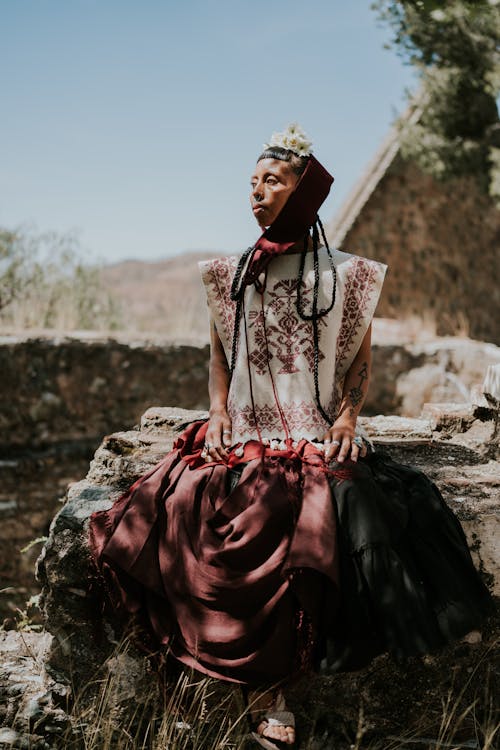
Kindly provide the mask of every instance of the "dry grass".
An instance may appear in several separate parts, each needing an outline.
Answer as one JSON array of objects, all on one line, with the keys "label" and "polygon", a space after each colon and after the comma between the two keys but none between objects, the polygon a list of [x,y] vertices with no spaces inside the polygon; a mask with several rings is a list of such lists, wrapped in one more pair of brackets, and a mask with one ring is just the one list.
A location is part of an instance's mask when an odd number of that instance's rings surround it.
[{"label": "dry grass", "polygon": [[468,678],[457,691],[454,679],[445,696],[441,696],[441,711],[440,722],[437,732],[435,722],[427,722],[425,716],[420,717],[414,727],[397,736],[389,736],[383,743],[377,742],[364,745],[362,741],[364,734],[358,731],[359,738],[353,746],[352,750],[396,750],[413,748],[423,750],[495,750],[500,736],[499,708],[494,701],[494,688],[491,684],[491,672],[488,671],[489,679],[482,685],[482,697],[479,690],[471,703],[465,703],[465,697],[473,684],[482,661],[499,646],[496,642],[483,655],[472,670]]},{"label": "dry grass", "polygon": [[77,692],[71,712],[71,722],[62,738],[58,739],[57,748],[67,750],[178,750],[238,750],[244,747],[245,736],[248,731],[247,712],[239,689],[193,672],[184,671],[177,678],[164,683],[155,672],[146,673],[138,678],[140,684],[134,684],[134,676],[127,671],[132,662],[127,663],[129,642],[123,642],[107,661],[102,676],[90,682]]},{"label": "dry grass", "polygon": [[[245,705],[239,688],[195,673],[184,673],[163,687],[152,672],[145,682],[146,686],[135,692],[125,673],[110,668],[105,675],[90,683],[77,694],[72,710],[71,725],[57,744],[57,748],[68,750],[195,750],[240,750],[257,747],[248,740],[248,709]],[[494,704],[490,681],[483,684],[472,702],[464,707],[465,697],[476,676],[480,661],[465,683],[459,686],[452,684],[441,700],[440,724],[421,715],[414,726],[396,736],[388,736],[382,740],[370,738],[363,703],[360,699],[358,720],[353,739],[345,741],[330,737],[319,739],[314,736],[314,728],[303,729],[298,750],[462,750],[495,750],[500,734],[497,708]],[[122,644],[112,658],[116,660],[127,653],[127,644]]]},{"label": "dry grass", "polygon": [[154,687],[145,702],[124,708],[120,698],[117,681],[111,676],[103,680],[94,701],[82,707],[77,699],[72,714],[73,725],[63,738],[60,747],[76,750],[159,750],[183,750],[189,748],[195,750],[236,750],[242,747],[246,729],[244,711],[234,717],[232,696],[228,695],[214,707],[214,681],[209,678],[196,679],[184,673],[169,689],[167,695],[160,699]]}]

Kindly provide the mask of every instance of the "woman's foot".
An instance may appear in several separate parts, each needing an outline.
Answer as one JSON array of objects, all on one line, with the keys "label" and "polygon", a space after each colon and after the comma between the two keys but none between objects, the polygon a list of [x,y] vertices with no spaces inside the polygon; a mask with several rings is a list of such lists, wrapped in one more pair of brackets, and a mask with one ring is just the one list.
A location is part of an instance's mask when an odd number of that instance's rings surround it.
[{"label": "woman's foot", "polygon": [[256,726],[256,730],[252,734],[253,739],[261,746],[269,750],[280,750],[284,748],[292,748],[295,742],[295,723],[293,713],[287,710],[284,697],[280,690],[276,695],[271,692],[255,692],[249,694],[249,704],[250,714]]},{"label": "woman's foot", "polygon": [[[290,712],[284,711],[279,712],[270,712],[263,717],[257,728],[256,733],[260,738],[270,741],[269,746],[266,742],[263,747],[276,748],[280,748],[284,745],[289,747],[293,745],[295,741],[294,715]],[[278,745],[274,744],[277,742],[281,743]]]}]

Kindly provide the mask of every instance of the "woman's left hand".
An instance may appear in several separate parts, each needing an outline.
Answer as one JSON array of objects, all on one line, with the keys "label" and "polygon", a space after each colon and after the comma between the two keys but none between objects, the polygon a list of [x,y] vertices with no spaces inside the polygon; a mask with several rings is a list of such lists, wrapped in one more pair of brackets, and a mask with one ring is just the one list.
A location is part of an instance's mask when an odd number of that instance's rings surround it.
[{"label": "woman's left hand", "polygon": [[346,458],[350,458],[353,462],[357,461],[359,457],[364,457],[367,453],[367,446],[363,443],[362,448],[352,441],[356,436],[356,422],[346,418],[340,417],[324,435],[323,440],[324,444],[329,446],[325,452],[325,460],[327,463],[334,459],[340,463],[344,462]]}]

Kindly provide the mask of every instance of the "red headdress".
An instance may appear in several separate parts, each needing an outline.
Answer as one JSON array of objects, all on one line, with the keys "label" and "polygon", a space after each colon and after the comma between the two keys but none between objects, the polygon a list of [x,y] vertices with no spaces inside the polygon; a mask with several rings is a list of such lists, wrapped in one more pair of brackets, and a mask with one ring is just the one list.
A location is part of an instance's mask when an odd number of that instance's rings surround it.
[{"label": "red headdress", "polygon": [[273,257],[282,254],[303,237],[309,229],[315,225],[319,208],[327,197],[334,179],[315,157],[310,155],[305,169],[281,211],[274,221],[263,233],[256,243],[242,256],[239,271],[235,276],[232,295],[236,299],[247,285],[255,282]]}]

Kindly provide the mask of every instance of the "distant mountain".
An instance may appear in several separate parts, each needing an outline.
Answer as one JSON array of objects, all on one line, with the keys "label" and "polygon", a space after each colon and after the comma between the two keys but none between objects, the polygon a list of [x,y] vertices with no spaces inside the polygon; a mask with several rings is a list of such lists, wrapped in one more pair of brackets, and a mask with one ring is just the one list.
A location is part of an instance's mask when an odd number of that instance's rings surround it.
[{"label": "distant mountain", "polygon": [[103,282],[121,307],[124,330],[149,332],[186,340],[206,341],[209,337],[208,322],[208,313],[205,295],[197,263],[200,261],[223,255],[216,251],[191,251],[167,259],[151,261],[127,260],[104,267],[101,272]]}]

